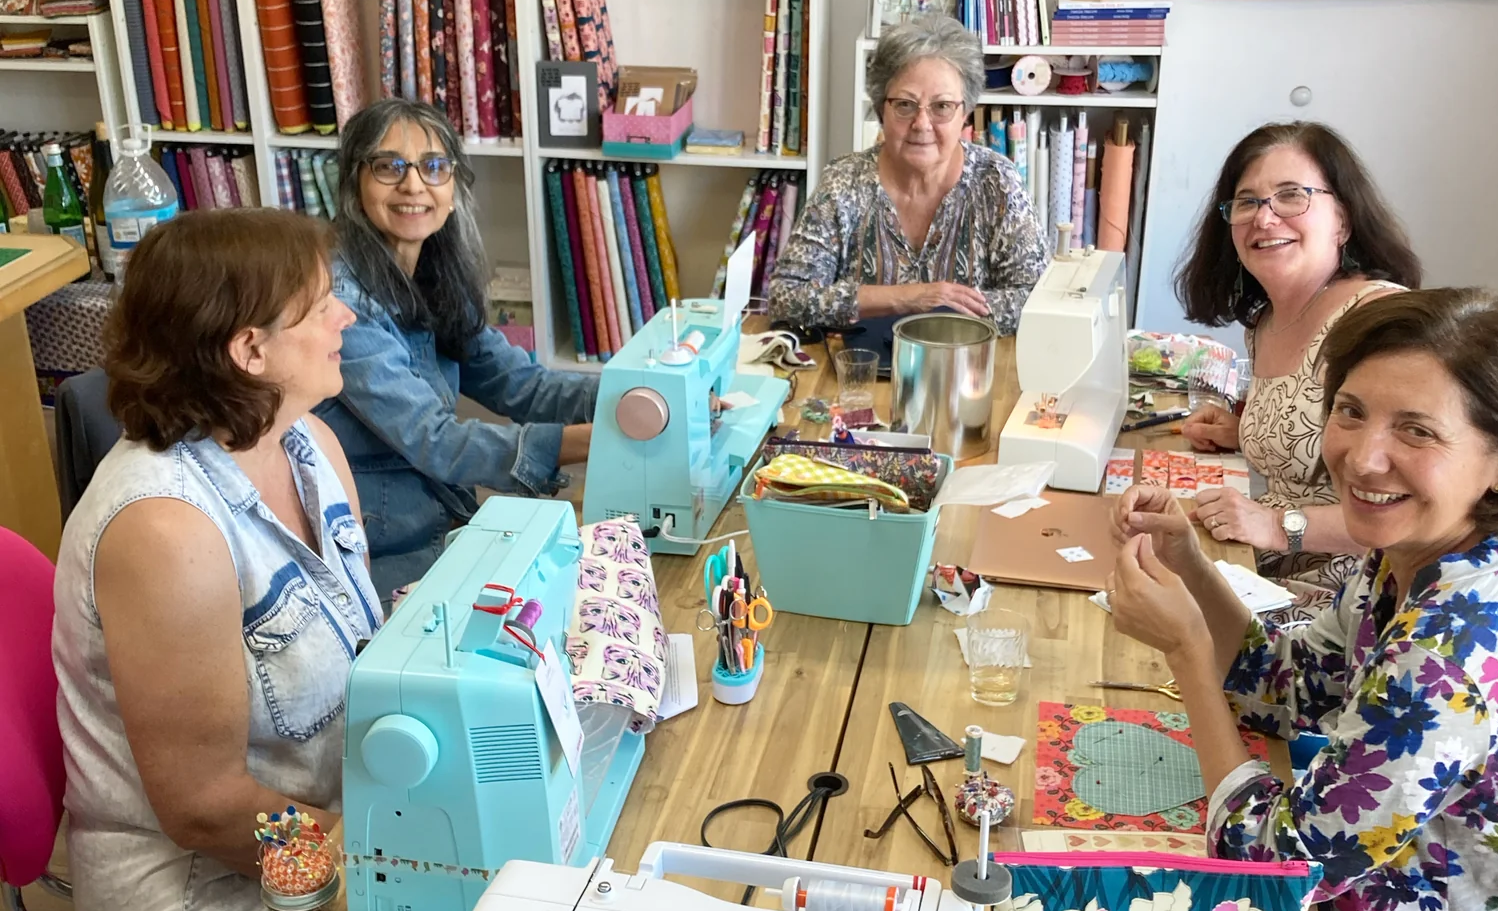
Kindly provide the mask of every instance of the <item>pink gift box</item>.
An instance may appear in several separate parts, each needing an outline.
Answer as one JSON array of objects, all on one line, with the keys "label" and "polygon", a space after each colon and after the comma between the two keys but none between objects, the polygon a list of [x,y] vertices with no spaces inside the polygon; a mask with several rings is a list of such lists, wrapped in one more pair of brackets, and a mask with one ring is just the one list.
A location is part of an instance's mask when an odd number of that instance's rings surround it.
[{"label": "pink gift box", "polygon": [[660,152],[668,150],[673,154],[684,144],[685,137],[693,125],[693,100],[689,99],[684,105],[669,116],[647,116],[604,111],[602,119],[603,142],[607,145],[616,144],[620,145],[654,147],[651,151]]}]

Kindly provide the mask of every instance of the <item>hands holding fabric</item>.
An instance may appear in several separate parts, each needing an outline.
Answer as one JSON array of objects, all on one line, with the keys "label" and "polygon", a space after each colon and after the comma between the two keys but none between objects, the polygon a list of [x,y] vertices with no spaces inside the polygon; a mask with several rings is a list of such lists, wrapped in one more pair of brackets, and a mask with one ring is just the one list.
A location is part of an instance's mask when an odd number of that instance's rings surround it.
[{"label": "hands holding fabric", "polygon": [[1121,495],[1115,509],[1113,535],[1122,545],[1114,571],[1107,581],[1109,603],[1115,624],[1121,632],[1164,653],[1168,657],[1191,645],[1212,642],[1201,610],[1180,576],[1205,559],[1193,526],[1177,500],[1164,488],[1134,486]]}]

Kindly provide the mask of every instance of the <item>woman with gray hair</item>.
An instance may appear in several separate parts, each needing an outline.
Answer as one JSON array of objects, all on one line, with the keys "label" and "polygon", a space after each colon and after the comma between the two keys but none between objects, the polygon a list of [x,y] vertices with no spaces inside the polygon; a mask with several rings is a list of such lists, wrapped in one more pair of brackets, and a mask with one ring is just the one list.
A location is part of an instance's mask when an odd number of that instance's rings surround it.
[{"label": "woman with gray hair", "polygon": [[961,140],[964,122],[977,101],[984,79],[982,51],[977,37],[949,15],[924,14],[883,34],[868,65],[868,92],[883,129],[882,144],[838,159],[827,166],[775,268],[770,287],[772,315],[797,327],[845,327],[860,320],[871,330],[906,315],[940,309],[990,318],[1002,334],[1014,333],[1022,305],[1046,263],[1045,237],[1013,164],[993,150]]},{"label": "woman with gray hair", "polygon": [[[427,104],[392,98],[374,103],[350,119],[342,131],[337,228],[339,247],[333,269],[333,291],[359,318],[344,332],[342,354],[343,392],[315,409],[343,443],[360,494],[371,557],[370,572],[382,600],[388,604],[396,587],[419,580],[440,554],[446,533],[469,520],[477,506],[474,488],[481,485],[512,495],[551,495],[568,482],[558,467],[586,461],[598,388],[597,376],[547,371],[486,323],[486,257],[474,219],[473,173],[459,136],[443,114]],[[511,421],[511,425],[458,419],[454,408],[461,393]]]}]

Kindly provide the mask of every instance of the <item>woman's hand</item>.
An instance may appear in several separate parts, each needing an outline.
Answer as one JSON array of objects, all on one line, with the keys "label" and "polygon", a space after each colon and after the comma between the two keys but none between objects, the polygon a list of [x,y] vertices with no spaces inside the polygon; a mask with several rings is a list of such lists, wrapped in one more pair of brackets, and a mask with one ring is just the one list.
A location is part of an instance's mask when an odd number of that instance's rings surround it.
[{"label": "woman's hand", "polygon": [[904,292],[901,309],[902,313],[923,313],[944,306],[960,312],[979,317],[987,317],[990,311],[985,298],[981,292],[971,287],[953,282],[938,282],[923,284],[913,284],[901,286]]},{"label": "woman's hand", "polygon": [[1127,546],[1129,539],[1140,536],[1152,538],[1152,551],[1174,573],[1184,573],[1203,557],[1196,532],[1178,500],[1166,489],[1152,486],[1134,485],[1124,492],[1115,504],[1113,535],[1116,541]]},{"label": "woman's hand", "polygon": [[1191,516],[1203,525],[1216,540],[1242,542],[1263,551],[1284,552],[1289,547],[1279,511],[1262,505],[1230,488],[1202,490],[1197,496],[1197,507]]},{"label": "woman's hand", "polygon": [[1172,655],[1184,655],[1192,649],[1205,649],[1210,655],[1213,640],[1200,608],[1180,577],[1168,569],[1156,556],[1149,535],[1139,535],[1127,541],[1120,552],[1115,568],[1108,581],[1108,597],[1114,623],[1120,632],[1165,654],[1168,660]]},{"label": "woman's hand", "polygon": [[1199,451],[1211,452],[1221,450],[1236,451],[1240,444],[1239,437],[1240,417],[1215,405],[1208,405],[1199,409],[1186,418],[1182,427],[1182,435]]}]

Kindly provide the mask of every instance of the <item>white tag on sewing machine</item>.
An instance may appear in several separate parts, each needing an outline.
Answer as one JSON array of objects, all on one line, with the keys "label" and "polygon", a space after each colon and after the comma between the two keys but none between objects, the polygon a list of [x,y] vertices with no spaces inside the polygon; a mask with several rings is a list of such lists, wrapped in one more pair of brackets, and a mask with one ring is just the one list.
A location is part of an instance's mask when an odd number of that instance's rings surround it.
[{"label": "white tag on sewing machine", "polygon": [[551,641],[547,639],[542,652],[544,659],[536,670],[536,682],[550,719],[556,732],[569,767],[574,777],[580,775],[580,764],[583,741],[583,734],[567,672],[557,655]]},{"label": "white tag on sewing machine", "polygon": [[1056,551],[1063,559],[1070,563],[1090,561],[1095,558],[1084,548],[1080,546],[1060,549]]}]

